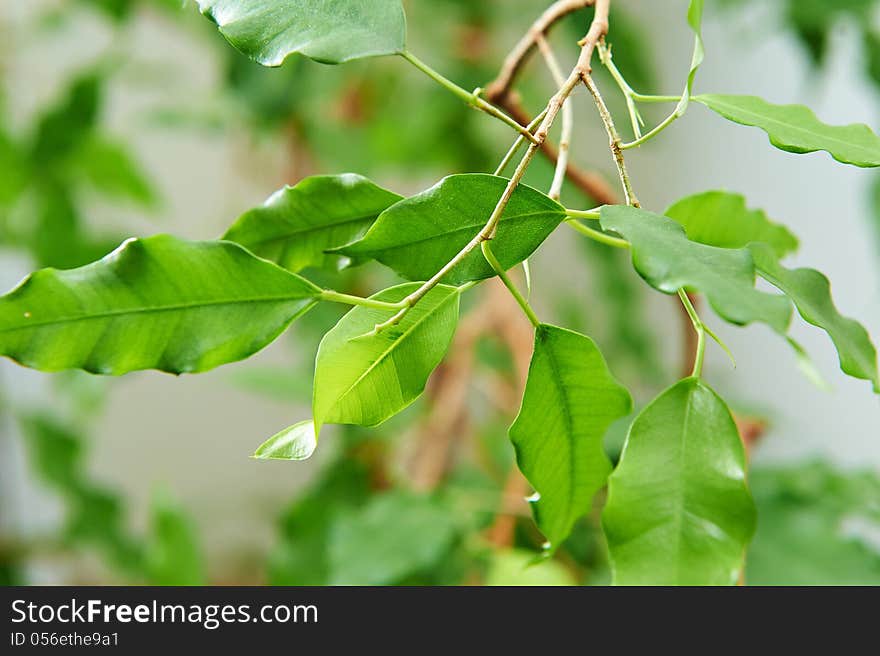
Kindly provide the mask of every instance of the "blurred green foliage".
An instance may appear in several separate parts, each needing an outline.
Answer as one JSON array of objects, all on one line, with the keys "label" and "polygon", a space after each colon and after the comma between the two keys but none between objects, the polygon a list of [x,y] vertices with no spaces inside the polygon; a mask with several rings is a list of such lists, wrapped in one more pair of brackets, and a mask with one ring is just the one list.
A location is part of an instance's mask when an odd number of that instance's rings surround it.
[{"label": "blurred green foliage", "polygon": [[[514,459],[499,413],[490,411],[473,418],[474,446],[431,494],[413,493],[395,462],[399,422],[375,431],[343,426],[335,432],[336,452],[309,487],[290,502],[278,520],[276,544],[266,560],[267,582],[280,585],[369,584],[595,584],[609,581],[606,548],[595,516],[584,518],[552,560],[534,564],[532,555],[542,540],[526,516],[515,518],[511,543],[499,549],[486,537],[503,504],[503,486]],[[179,37],[208,44],[223,73],[218,125],[246,129],[256,138],[286,142],[291,153],[289,177],[351,170],[410,183],[433,179],[438,171],[491,171],[501,154],[480,115],[395,62],[370,61],[333,69],[296,57],[277,69],[264,69],[225,44],[206,21],[188,21],[179,0],[80,0],[52,10],[57,14],[91,8],[118,30],[156,9]],[[75,74],[52,102],[13,133],[0,104],[0,245],[28,254],[38,266],[73,267],[95,259],[121,242],[122,234],[94,233],[86,219],[91,198],[148,209],[158,207],[160,194],[125,142],[108,131],[102,120],[108,88],[120,72],[102,61]],[[34,471],[62,500],[67,516],[58,539],[64,549],[93,548],[121,581],[158,584],[205,583],[207,568],[192,521],[165,493],[154,496],[147,529],[135,532],[125,496],[89,477],[87,435],[97,405],[76,383],[60,394],[74,407],[73,413],[58,413],[48,398],[45,408],[19,416]],[[855,529],[880,523],[880,478],[870,473],[844,473],[822,463],[753,470],[750,479],[761,520],[748,560],[748,581],[753,584],[880,583],[880,547]],[[584,266],[596,282],[597,297],[588,314],[565,288],[553,302],[566,325],[595,333],[613,368],[659,386],[667,374],[647,319],[644,298],[624,255],[581,240]],[[483,85],[495,75],[495,64],[537,11],[533,2],[432,1],[411,3],[411,28],[432,62],[467,89]],[[859,26],[865,48],[866,73],[880,86],[880,36],[869,18],[876,0],[784,0],[779,15],[817,65],[828,55],[828,20],[851,19]],[[614,8],[614,60],[639,92],[656,91],[652,40],[626,5]],[[235,371],[232,382],[254,392],[293,402],[308,400],[310,361],[302,361],[293,369],[255,366]],[[487,385],[511,385],[515,378],[514,356],[502,341],[483,337],[478,344],[476,374]],[[324,304],[301,320],[296,339],[315,343],[345,309]],[[328,278],[339,290],[361,293],[389,275],[369,266]],[[0,548],[0,584],[22,582],[30,552]],[[586,13],[561,25],[558,38],[580,39]],[[192,108],[172,97],[164,108],[166,117],[191,115]],[[526,182],[546,186],[553,169],[540,163]],[[542,84],[524,82],[524,100],[547,94]],[[619,457],[620,429],[607,439],[610,458]],[[400,421],[421,421],[429,410],[418,404]],[[188,130],[193,125],[181,122],[170,129]],[[727,0],[727,5],[741,5],[754,0]]]}]

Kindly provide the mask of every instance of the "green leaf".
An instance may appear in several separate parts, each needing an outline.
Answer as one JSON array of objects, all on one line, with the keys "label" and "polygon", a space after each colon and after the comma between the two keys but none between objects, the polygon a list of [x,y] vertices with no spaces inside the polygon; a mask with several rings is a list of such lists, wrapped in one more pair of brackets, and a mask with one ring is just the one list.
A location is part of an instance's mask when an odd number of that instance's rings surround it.
[{"label": "green leaf", "polygon": [[224,37],[236,48],[264,66],[280,66],[289,55],[297,53],[326,64],[336,64],[367,57],[397,54],[405,50],[406,22],[401,0],[197,0],[201,11],[216,23]]},{"label": "green leaf", "polygon": [[534,351],[531,361],[521,409],[510,431],[520,469],[537,491],[538,500],[533,505],[538,527],[549,542],[547,548],[555,549],[567,538],[576,520],[589,513],[594,494],[603,486],[612,467],[603,447],[603,438],[611,422],[632,412],[632,399],[628,391],[615,380],[596,344],[586,336],[554,326],[542,325],[536,329]]},{"label": "green leaf", "polygon": [[205,584],[203,559],[191,518],[186,515],[178,505],[165,494],[157,494],[154,498],[151,509],[152,535],[145,554],[145,566],[149,585],[170,586],[199,586]]},{"label": "green leaf", "polygon": [[754,96],[705,94],[694,96],[694,100],[705,105],[728,120],[744,125],[758,127],[768,134],[771,144],[784,151],[800,154],[826,150],[836,161],[861,167],[880,167],[880,138],[865,124],[852,124],[844,126],[831,126],[821,122],[810,109],[802,105],[776,105]]},{"label": "green leaf", "polygon": [[762,242],[768,244],[780,259],[797,250],[799,241],[785,226],[771,222],[763,210],[748,210],[744,196],[724,191],[709,191],[681,199],[667,209],[665,215],[681,224],[685,229],[688,239],[707,245],[731,249],[743,248],[752,242]]},{"label": "green leaf", "polygon": [[781,266],[770,248],[762,244],[752,244],[750,248],[758,271],[762,277],[785,293],[794,303],[803,319],[827,332],[838,352],[841,370],[853,377],[872,381],[875,392],[880,393],[880,378],[878,374],[876,350],[865,328],[855,320],[844,317],[837,310],[832,299],[829,281],[823,274],[813,269],[803,268],[791,270]]},{"label": "green leaf", "polygon": [[751,253],[746,249],[722,249],[688,240],[684,230],[679,224],[669,218],[631,207],[619,206],[606,206],[601,209],[601,226],[623,236],[631,243],[633,264],[637,272],[654,288],[664,293],[672,294],[683,288],[694,289],[705,294],[714,310],[724,319],[740,326],[757,320],[766,323],[781,333],[785,333],[790,322],[791,306],[785,297],[755,290],[755,273]]},{"label": "green leaf", "polygon": [[293,425],[281,431],[262,444],[253,455],[254,459],[275,460],[306,460],[313,454],[317,444],[317,440],[314,423],[310,420],[306,420]]},{"label": "green leaf", "polygon": [[[460,293],[457,288],[441,285],[436,287],[412,308],[398,324],[374,334],[375,325],[390,318],[393,312],[358,306],[352,309],[322,339],[317,353],[313,401],[315,433],[326,423],[354,424],[368,426],[377,425],[404,409],[421,394],[432,371],[440,363],[452,340],[458,319]],[[414,283],[408,283],[384,290],[370,298],[387,302],[398,302],[420,286]]]},{"label": "green leaf", "polygon": [[457,532],[453,514],[433,499],[401,491],[392,491],[374,497],[360,511],[343,514],[331,530],[328,547],[331,585],[387,585],[430,568],[440,561],[452,545]]},{"label": "green leaf", "polygon": [[345,263],[339,256],[325,254],[324,250],[344,245],[362,236],[380,213],[403,198],[354,173],[334,176],[316,176],[304,179],[293,187],[287,186],[275,193],[262,206],[244,213],[222,238],[241,244],[256,255],[273,261],[285,268],[295,272],[307,267],[321,267],[338,266]]},{"label": "green leaf", "polygon": [[144,239],[132,239],[98,262],[68,271],[45,269],[28,276],[15,290],[0,298],[0,353],[28,366],[46,371],[79,368],[95,373],[116,375],[135,370],[152,368],[174,373],[198,372],[247,357],[267,345],[297,317],[312,307],[320,290],[308,281],[256,257],[238,245],[227,242],[189,242],[161,235]]},{"label": "green leaf", "polygon": [[[334,251],[353,257],[376,259],[409,280],[428,280],[467,245],[484,227],[508,183],[508,179],[486,174],[461,174],[447,177],[428,190],[395,204],[384,212],[361,240]],[[564,208],[539,191],[524,185],[518,185],[500,220],[493,243],[496,255],[506,270],[525,260],[565,218]],[[455,284],[492,277],[495,273],[477,248],[444,278],[444,282]]]},{"label": "green leaf", "polygon": [[609,496],[602,518],[611,560],[614,583],[620,585],[735,585],[742,567],[744,552],[755,526],[755,509],[745,482],[745,456],[737,428],[726,405],[712,389],[696,378],[687,378],[666,390],[637,416],[630,429],[619,464],[609,479]]}]

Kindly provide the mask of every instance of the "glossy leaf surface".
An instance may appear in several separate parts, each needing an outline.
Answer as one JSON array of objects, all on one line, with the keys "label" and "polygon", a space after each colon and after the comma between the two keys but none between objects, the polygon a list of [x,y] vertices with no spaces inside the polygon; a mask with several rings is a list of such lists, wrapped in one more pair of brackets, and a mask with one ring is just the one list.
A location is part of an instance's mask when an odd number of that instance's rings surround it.
[{"label": "glossy leaf surface", "polygon": [[[451,175],[426,191],[400,202],[385,211],[362,239],[337,251],[353,257],[376,259],[409,280],[427,280],[435,274],[478,234],[485,225],[508,183],[505,178],[483,174]],[[499,223],[493,243],[493,250],[504,268],[508,269],[526,259],[565,218],[564,208],[541,192],[521,184],[514,192]],[[444,278],[444,282],[455,285],[496,275],[477,248]]]},{"label": "glossy leaf surface", "polygon": [[606,206],[601,209],[601,227],[619,233],[631,243],[633,264],[638,273],[655,289],[668,294],[676,293],[683,288],[693,289],[705,294],[713,308],[721,317],[735,324],[743,325],[756,321],[765,322],[782,334],[786,331],[790,320],[791,306],[785,297],[755,290],[755,273],[751,253],[746,249],[723,249],[690,241],[681,226],[671,219],[632,207]]},{"label": "glossy leaf surface", "polygon": [[688,377],[666,390],[637,416],[630,429],[619,464],[609,479],[609,494],[602,521],[609,548],[614,582],[620,585],[734,585],[738,580],[746,547],[755,526],[755,509],[745,482],[745,455],[738,431],[726,405],[711,389],[698,379]]},{"label": "glossy leaf surface", "polygon": [[289,55],[299,53],[322,63],[336,64],[367,57],[396,54],[405,48],[406,22],[401,0],[197,0],[201,11],[215,22],[223,35],[234,47],[265,66],[280,66]]},{"label": "glossy leaf surface", "polygon": [[632,400],[628,391],[611,375],[604,358],[595,343],[587,337],[555,326],[541,325],[536,329],[535,342],[521,409],[510,431],[520,469],[535,489],[539,498],[533,504],[537,525],[549,542],[548,548],[556,548],[569,534],[575,521],[590,512],[593,496],[604,485],[612,466],[603,448],[603,438],[611,422],[632,412]]},{"label": "glossy leaf surface", "polygon": [[227,242],[189,242],[161,234],[151,238],[130,240],[98,262],[68,271],[45,269],[28,276],[17,288],[0,299],[0,353],[30,367],[48,371],[79,368],[95,373],[115,375],[142,369],[155,369],[175,373],[199,372],[249,356],[273,340],[295,318],[310,308],[321,291],[309,282],[253,255],[237,245]]},{"label": "glossy leaf surface", "polygon": [[279,432],[270,438],[259,447],[252,456],[256,459],[271,460],[306,460],[313,454],[317,444],[314,424],[310,419],[293,425]]},{"label": "glossy leaf surface", "polygon": [[352,173],[333,176],[315,176],[304,179],[295,186],[287,186],[276,192],[261,206],[244,213],[226,233],[223,239],[239,243],[258,256],[268,259],[291,271],[299,271],[307,267],[339,267],[341,256],[325,254],[325,250],[344,245],[362,236],[379,214],[402,197],[378,186],[361,176]]},{"label": "glossy leaf surface", "polygon": [[779,149],[798,154],[826,151],[837,161],[862,167],[880,167],[880,138],[865,124],[852,124],[844,126],[831,126],[820,121],[810,109],[802,105],[775,105],[755,96],[707,94],[696,96],[692,99],[700,102],[727,119],[743,125],[758,127],[767,133],[772,144]]},{"label": "glossy leaf surface", "polygon": [[[352,308],[324,337],[319,347],[316,362],[313,405],[316,434],[324,423],[358,424],[368,426],[377,425],[402,410],[421,394],[430,374],[443,358],[453,338],[458,318],[460,292],[456,288],[440,285],[432,290],[404,316],[400,323],[374,334],[375,325],[390,318],[392,311],[361,307]],[[384,290],[371,298],[388,302],[398,302],[420,286],[414,283],[408,283]]]}]

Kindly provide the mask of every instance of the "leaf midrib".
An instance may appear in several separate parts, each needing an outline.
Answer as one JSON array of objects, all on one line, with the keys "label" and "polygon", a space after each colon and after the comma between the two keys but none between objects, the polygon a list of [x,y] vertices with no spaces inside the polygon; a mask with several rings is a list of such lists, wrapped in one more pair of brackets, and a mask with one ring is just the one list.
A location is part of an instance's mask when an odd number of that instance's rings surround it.
[{"label": "leaf midrib", "polygon": [[[279,235],[255,240],[247,243],[253,246],[261,246],[272,243],[285,241],[301,235],[308,234],[365,221],[376,218],[383,210],[354,218],[350,218],[343,221],[308,227],[300,230],[292,230]],[[225,236],[224,239],[235,240]]]},{"label": "leaf midrib", "polygon": [[181,310],[189,310],[202,308],[269,303],[277,303],[301,300],[305,301],[316,300],[318,296],[282,296],[278,297],[258,297],[239,300],[223,300],[193,303],[184,303],[153,307],[143,307],[121,310],[113,310],[77,317],[66,317],[44,321],[30,322],[26,325],[0,328],[0,334],[50,326],[111,318],[121,316],[170,312]]},{"label": "leaf midrib", "polygon": [[[456,228],[448,231],[414,240],[399,243],[386,247],[378,249],[370,249],[363,251],[359,251],[352,249],[352,253],[360,254],[383,253],[435,240],[440,240],[462,232],[475,233],[485,226],[485,222],[479,222]],[[558,215],[561,221],[566,216],[563,211],[547,210],[502,217],[500,221],[501,224],[519,221],[542,215]],[[349,249],[340,249],[343,253]]]},{"label": "leaf midrib", "polygon": [[450,293],[428,312],[418,318],[415,322],[384,350],[378,358],[354,381],[348,387],[342,394],[338,395],[336,400],[329,408],[335,407],[345,398],[382,362],[383,362],[394,349],[430,316],[443,307],[446,302],[456,297],[459,292],[456,290]]}]

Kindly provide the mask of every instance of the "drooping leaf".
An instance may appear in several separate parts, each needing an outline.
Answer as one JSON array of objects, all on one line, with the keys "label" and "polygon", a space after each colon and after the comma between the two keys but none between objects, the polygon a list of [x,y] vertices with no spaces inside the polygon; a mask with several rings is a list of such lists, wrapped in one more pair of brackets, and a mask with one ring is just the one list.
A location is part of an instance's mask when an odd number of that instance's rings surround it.
[{"label": "drooping leaf", "polygon": [[281,431],[262,444],[255,452],[253,456],[255,459],[274,460],[304,460],[309,458],[313,453],[317,445],[317,440],[314,423],[310,420],[306,420],[293,425]]},{"label": "drooping leaf", "polygon": [[338,64],[361,58],[401,53],[405,49],[406,23],[401,0],[197,0],[201,11],[216,23],[221,33],[233,46],[264,66],[280,66],[289,55],[297,53],[326,64]]},{"label": "drooping leaf", "polygon": [[810,109],[802,105],[775,105],[755,96],[706,94],[694,96],[694,100],[705,105],[728,120],[744,125],[758,127],[768,134],[771,144],[782,150],[798,154],[826,151],[837,161],[861,167],[880,167],[880,138],[865,124],[852,124],[844,126],[832,126],[821,122]]},{"label": "drooping leaf", "polygon": [[690,241],[682,227],[672,219],[635,208],[622,206],[606,206],[601,209],[601,226],[621,235],[631,243],[633,264],[638,273],[655,289],[668,294],[676,293],[683,288],[693,289],[705,294],[714,310],[724,319],[738,325],[759,321],[766,323],[781,333],[785,333],[790,322],[791,306],[785,297],[755,290],[755,272],[751,254],[747,249],[723,249]]},{"label": "drooping leaf", "polygon": [[189,242],[161,234],[151,238],[130,240],[98,262],[68,271],[41,269],[24,280],[15,290],[0,298],[0,353],[30,367],[48,371],[79,368],[95,373],[116,375],[135,370],[152,368],[174,373],[199,372],[249,356],[265,346],[314,303],[320,290],[308,281],[256,257],[238,245],[227,242]]},{"label": "drooping leaf", "polygon": [[[450,175],[430,189],[396,204],[384,211],[362,239],[335,251],[352,257],[376,259],[409,280],[426,280],[433,276],[482,230],[503,193],[508,181],[500,177],[483,174]],[[495,254],[506,270],[527,259],[565,217],[564,208],[539,191],[519,184],[503,214],[493,241]],[[476,249],[444,278],[444,282],[455,285],[496,275],[477,248]]]},{"label": "drooping leaf", "polygon": [[457,532],[453,514],[432,498],[402,491],[392,491],[373,497],[361,510],[342,515],[331,530],[328,547],[331,585],[388,585],[433,566],[441,559],[453,543]]},{"label": "drooping leaf", "polygon": [[745,482],[745,455],[738,431],[727,407],[712,389],[696,378],[687,378],[666,390],[637,416],[630,429],[619,464],[609,478],[609,494],[602,521],[608,543],[614,582],[619,585],[732,585],[737,582],[747,544],[754,530],[755,509]]},{"label": "drooping leaf", "polygon": [[157,493],[153,500],[151,508],[151,536],[145,554],[145,565],[147,581],[150,585],[169,586],[197,586],[205,584],[204,566],[201,551],[192,521],[175,502],[164,493]]},{"label": "drooping leaf", "polygon": [[744,196],[724,191],[709,191],[683,198],[668,208],[664,214],[682,225],[689,239],[707,245],[731,249],[743,248],[752,242],[762,242],[768,244],[780,259],[797,250],[798,240],[786,227],[772,222],[763,210],[748,210]]},{"label": "drooping leaf", "polygon": [[[398,324],[373,334],[374,327],[392,316],[395,312],[364,307],[354,307],[322,339],[317,353],[314,389],[313,410],[316,435],[326,422],[370,426],[379,424],[402,410],[421,394],[430,374],[443,358],[451,342],[457,324],[460,292],[457,288],[441,285],[436,287],[411,308]],[[388,302],[398,302],[420,286],[414,283],[408,283],[384,290],[370,298]]]},{"label": "drooping leaf", "polygon": [[271,260],[294,273],[306,267],[318,267],[341,264],[339,256],[324,254],[327,249],[342,246],[362,236],[380,213],[403,198],[354,173],[335,176],[316,176],[304,179],[293,187],[285,187],[274,194],[262,206],[244,213],[226,233],[223,238],[240,244],[258,256]]},{"label": "drooping leaf", "polygon": [[878,374],[876,350],[865,328],[855,320],[844,317],[837,311],[831,296],[830,283],[826,277],[816,270],[805,268],[791,270],[781,266],[771,249],[763,244],[752,244],[750,248],[759,274],[765,279],[785,293],[794,303],[802,317],[809,323],[826,331],[837,349],[842,371],[854,377],[872,381],[875,391],[880,393],[880,378]]},{"label": "drooping leaf", "polygon": [[628,391],[613,378],[599,349],[589,337],[554,326],[542,325],[536,329],[534,348],[521,409],[510,431],[520,469],[536,490],[538,498],[533,507],[538,527],[549,542],[548,548],[555,549],[567,538],[575,521],[590,512],[593,496],[604,485],[612,466],[603,448],[603,438],[610,424],[632,412],[632,399]]}]

